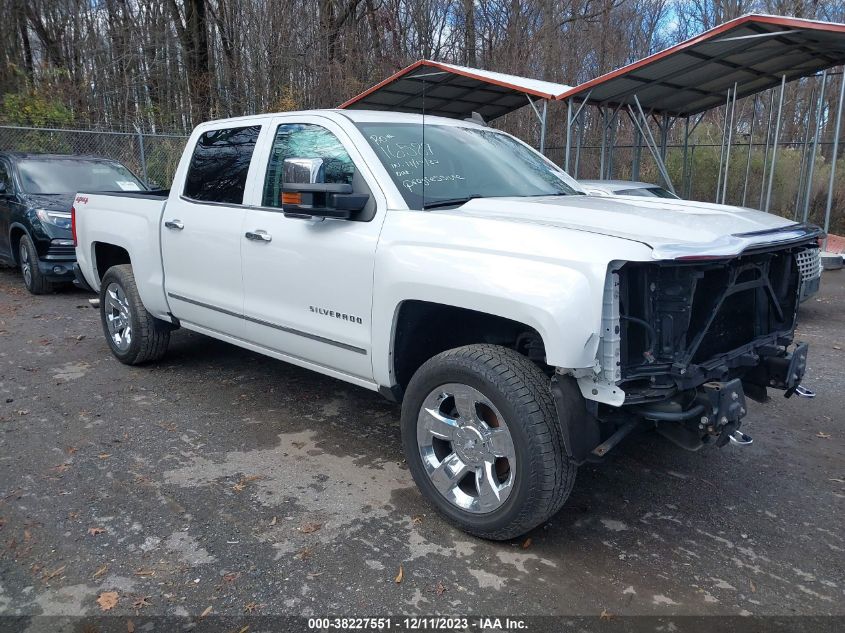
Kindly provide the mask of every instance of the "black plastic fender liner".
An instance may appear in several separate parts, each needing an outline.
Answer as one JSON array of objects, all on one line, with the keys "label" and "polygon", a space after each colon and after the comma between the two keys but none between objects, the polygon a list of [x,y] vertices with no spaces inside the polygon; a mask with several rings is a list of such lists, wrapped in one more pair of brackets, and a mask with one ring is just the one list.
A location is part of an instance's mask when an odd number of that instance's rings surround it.
[{"label": "black plastic fender liner", "polygon": [[583,396],[574,379],[570,377],[560,377],[556,375],[551,378],[550,389],[554,399],[557,414],[567,455],[577,464],[581,464],[589,458],[592,452],[601,442],[601,436],[598,419],[589,414]]}]

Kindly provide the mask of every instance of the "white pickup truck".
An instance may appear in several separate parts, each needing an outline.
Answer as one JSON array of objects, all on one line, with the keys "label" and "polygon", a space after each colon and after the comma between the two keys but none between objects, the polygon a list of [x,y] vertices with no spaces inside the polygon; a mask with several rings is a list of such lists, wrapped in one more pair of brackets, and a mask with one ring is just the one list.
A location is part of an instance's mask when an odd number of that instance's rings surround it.
[{"label": "white pickup truck", "polygon": [[264,115],[203,123],[192,133],[167,196],[147,192],[75,195],[73,225],[80,282],[99,292],[103,331],[113,354],[127,365],[153,361],[165,354],[171,330],[183,327],[376,391],[402,404],[401,433],[409,469],[422,492],[441,513],[464,530],[493,540],[514,537],[538,525],[560,509],[572,489],[577,464],[600,459],[634,427],[646,423],[684,448],[751,442],[739,429],[749,398],[764,401],[769,387],[810,396],[800,385],[806,362],[807,345],[792,343],[802,280],[818,269],[818,229],[764,213],[730,207],[689,208],[668,199],[621,200],[586,196],[574,180],[520,140],[475,123],[409,114],[337,110]]}]

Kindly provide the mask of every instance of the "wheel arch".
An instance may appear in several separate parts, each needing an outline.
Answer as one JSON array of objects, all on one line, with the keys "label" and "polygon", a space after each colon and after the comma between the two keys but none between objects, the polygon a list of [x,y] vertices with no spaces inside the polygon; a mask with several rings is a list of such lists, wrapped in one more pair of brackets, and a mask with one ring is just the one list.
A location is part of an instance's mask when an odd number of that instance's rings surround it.
[{"label": "wheel arch", "polygon": [[515,349],[545,369],[545,344],[542,336],[533,325],[488,312],[426,300],[408,299],[396,305],[390,337],[389,359],[390,387],[381,391],[393,399],[400,399],[411,378],[417,369],[429,359],[446,350],[471,344],[486,343]]},{"label": "wheel arch", "polygon": [[31,240],[29,232],[24,225],[18,222],[15,222],[10,225],[9,234],[10,248],[12,260],[16,266],[20,266],[20,260],[18,254],[20,241],[24,235],[29,235]]},{"label": "wheel arch", "polygon": [[97,277],[98,281],[102,281],[103,277],[108,269],[116,265],[127,264],[131,264],[131,257],[128,250],[122,246],[115,244],[104,242],[94,241],[91,246],[92,254],[92,267]]}]

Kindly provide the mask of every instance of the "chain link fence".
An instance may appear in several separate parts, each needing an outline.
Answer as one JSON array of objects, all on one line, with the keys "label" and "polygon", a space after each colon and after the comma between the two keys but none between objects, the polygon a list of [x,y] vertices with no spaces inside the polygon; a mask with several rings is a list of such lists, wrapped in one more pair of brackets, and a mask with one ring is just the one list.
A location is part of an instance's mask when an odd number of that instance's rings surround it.
[{"label": "chain link fence", "polygon": [[188,136],[176,134],[157,134],[137,132],[97,131],[0,125],[0,150],[7,151],[54,153],[59,154],[91,155],[114,159],[125,165],[144,181],[154,187],[169,188]]}]

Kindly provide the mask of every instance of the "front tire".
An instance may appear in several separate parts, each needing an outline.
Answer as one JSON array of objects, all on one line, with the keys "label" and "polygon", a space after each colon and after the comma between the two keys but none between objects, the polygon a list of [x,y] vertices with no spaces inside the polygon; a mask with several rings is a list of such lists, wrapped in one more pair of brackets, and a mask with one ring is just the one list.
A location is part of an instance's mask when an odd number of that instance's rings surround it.
[{"label": "front tire", "polygon": [[403,403],[401,424],[403,447],[410,470],[420,491],[444,517],[462,530],[483,538],[501,540],[517,537],[547,520],[561,508],[574,484],[576,465],[567,458],[548,379],[533,362],[513,350],[480,343],[442,352],[423,364],[410,381]]},{"label": "front tire", "polygon": [[100,312],[102,325],[105,336],[113,355],[124,364],[135,365],[160,359],[166,352],[169,342],[171,325],[154,317],[145,309],[138,292],[131,265],[124,264],[110,267],[102,278],[100,290]]},{"label": "front tire", "polygon": [[53,289],[52,283],[48,281],[40,271],[37,251],[33,242],[29,235],[25,234],[21,237],[18,247],[18,255],[20,268],[25,286],[29,292],[36,295],[40,295],[50,293]]}]

